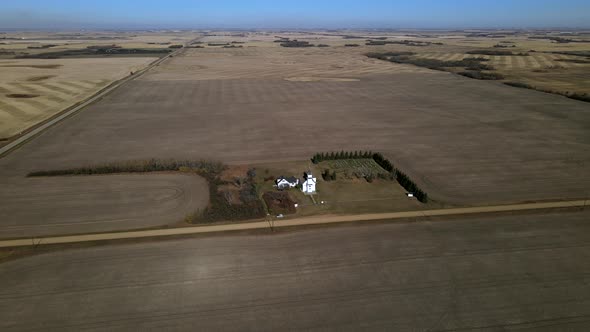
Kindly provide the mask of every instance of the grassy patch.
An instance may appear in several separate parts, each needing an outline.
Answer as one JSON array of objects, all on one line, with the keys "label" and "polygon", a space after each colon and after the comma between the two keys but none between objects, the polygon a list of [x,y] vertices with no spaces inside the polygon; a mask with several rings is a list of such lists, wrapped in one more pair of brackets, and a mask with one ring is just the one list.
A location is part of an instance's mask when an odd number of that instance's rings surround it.
[{"label": "grassy patch", "polygon": [[334,160],[326,162],[330,169],[334,170],[338,173],[340,173],[346,178],[350,178],[353,176],[359,178],[365,178],[370,176],[374,177],[378,177],[380,175],[386,175],[390,173],[380,166],[372,159],[346,159],[344,160]]},{"label": "grassy patch", "polygon": [[[262,193],[271,192],[279,192],[275,186],[274,180],[280,176],[296,176],[302,180],[303,172],[309,170],[318,177],[317,192],[314,196],[315,202],[298,188],[286,190],[293,201],[299,204],[296,213],[298,217],[326,214],[348,214],[371,213],[415,210],[433,207],[436,203],[425,205],[414,199],[408,199],[405,195],[407,191],[393,179],[382,180],[376,177],[371,183],[364,178],[357,178],[352,175],[352,171],[347,172],[352,176],[348,180],[344,175],[344,169],[339,169],[337,179],[333,181],[324,181],[320,175],[326,168],[330,168],[331,161],[325,161],[318,164],[309,164],[309,161],[291,161],[287,162],[268,163],[256,165],[258,172],[257,182]],[[269,207],[269,212],[274,215],[274,210]],[[387,173],[380,168],[379,172]]]},{"label": "grassy patch", "polygon": [[283,191],[279,192],[275,191],[270,191],[263,194],[262,196],[270,214],[275,214],[273,215],[282,214],[286,215],[296,213],[295,202],[291,197],[288,191]]},{"label": "grassy patch", "polygon": [[[351,172],[354,172],[355,167],[360,167],[361,171],[361,175],[356,177],[363,177],[369,182],[373,182],[374,178],[389,179],[396,179],[401,186],[413,194],[421,202],[428,203],[428,195],[422,190],[403,172],[395,168],[393,164],[380,153],[374,153],[370,151],[339,151],[341,152],[321,153],[315,154],[310,160],[315,164],[319,164],[323,162],[338,162],[337,166],[344,167],[352,167]],[[336,180],[338,176],[336,172],[327,168],[322,175],[330,181]],[[378,168],[371,166],[371,162],[366,159],[370,159],[383,170],[377,173],[373,173]],[[363,170],[368,174],[362,174]]]}]

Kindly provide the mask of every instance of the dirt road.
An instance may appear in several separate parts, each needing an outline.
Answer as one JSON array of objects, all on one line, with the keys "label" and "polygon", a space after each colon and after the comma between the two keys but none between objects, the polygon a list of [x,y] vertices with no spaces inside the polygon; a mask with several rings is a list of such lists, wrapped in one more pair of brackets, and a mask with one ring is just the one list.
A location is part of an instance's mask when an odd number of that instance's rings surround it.
[{"label": "dirt road", "polygon": [[527,215],[473,216],[436,222],[393,223],[310,230],[272,235],[226,235],[209,238],[146,242],[58,251],[23,258],[0,264],[0,331],[292,331],[514,331],[588,331],[590,327],[590,212],[561,212]]},{"label": "dirt road", "polygon": [[353,222],[358,221],[369,221],[436,216],[447,216],[504,212],[545,209],[581,207],[587,205],[586,199],[576,201],[567,201],[490,206],[431,210],[356,215],[340,216],[320,216],[294,219],[233,224],[228,224],[207,226],[152,230],[111,233],[107,233],[39,238],[20,239],[0,241],[0,247],[10,247],[85,242],[133,238],[160,237],[178,235],[261,229],[272,227],[285,227]]}]

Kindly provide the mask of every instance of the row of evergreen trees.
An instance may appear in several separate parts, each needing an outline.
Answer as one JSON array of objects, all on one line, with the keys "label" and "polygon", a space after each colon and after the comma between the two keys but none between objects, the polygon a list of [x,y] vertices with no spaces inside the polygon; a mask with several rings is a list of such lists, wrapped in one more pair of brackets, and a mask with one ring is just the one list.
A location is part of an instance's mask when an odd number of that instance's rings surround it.
[{"label": "row of evergreen trees", "polygon": [[372,155],[372,159],[379,165],[387,171],[391,173],[396,171],[394,170],[396,170],[392,163],[381,154],[379,153],[375,153]]},{"label": "row of evergreen trees", "polygon": [[163,159],[149,159],[145,160],[134,160],[119,162],[114,162],[100,165],[56,170],[38,171],[30,172],[27,177],[50,176],[79,175],[112,174],[121,173],[140,173],[170,171],[178,171],[184,168],[191,169],[203,173],[220,174],[226,167],[221,163],[213,161],[197,161],[185,160]]},{"label": "row of evergreen trees", "polygon": [[396,178],[399,184],[403,187],[409,192],[412,192],[419,201],[424,203],[428,202],[428,194],[423,191],[410,179],[408,175],[396,169]]},{"label": "row of evergreen trees", "polygon": [[352,152],[346,151],[341,151],[339,152],[321,153],[317,153],[313,156],[311,160],[314,164],[318,164],[320,162],[330,160],[356,159],[368,159],[373,158],[373,153],[370,151],[356,151]]},{"label": "row of evergreen trees", "polygon": [[[398,169],[395,168],[393,164],[380,153],[374,153],[371,151],[339,151],[341,152],[316,153],[311,160],[315,165],[323,161],[351,159],[372,159],[379,165],[393,176],[397,180],[399,184],[409,192],[413,193],[416,198],[421,202],[426,203],[428,202],[428,195],[422,190],[404,173]],[[335,171],[333,177],[327,169],[322,175],[324,179],[335,180]]]}]

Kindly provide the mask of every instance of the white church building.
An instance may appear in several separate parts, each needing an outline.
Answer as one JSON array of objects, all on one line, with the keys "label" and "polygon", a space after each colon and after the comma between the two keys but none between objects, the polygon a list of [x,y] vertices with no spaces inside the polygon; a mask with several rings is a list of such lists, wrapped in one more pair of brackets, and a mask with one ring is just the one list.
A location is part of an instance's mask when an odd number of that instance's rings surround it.
[{"label": "white church building", "polygon": [[308,194],[315,194],[316,192],[316,187],[317,179],[310,173],[312,172],[306,172],[305,175],[304,181],[302,185],[302,189],[303,193]]}]

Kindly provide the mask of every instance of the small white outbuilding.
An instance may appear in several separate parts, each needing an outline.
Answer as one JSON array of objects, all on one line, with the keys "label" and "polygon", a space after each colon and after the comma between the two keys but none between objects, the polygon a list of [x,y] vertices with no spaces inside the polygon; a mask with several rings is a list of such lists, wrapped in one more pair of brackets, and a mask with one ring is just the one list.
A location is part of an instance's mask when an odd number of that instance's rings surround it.
[{"label": "small white outbuilding", "polygon": [[316,187],[317,179],[310,173],[312,172],[306,172],[305,175],[304,181],[302,185],[302,189],[303,193],[308,194],[312,194],[316,193]]}]

